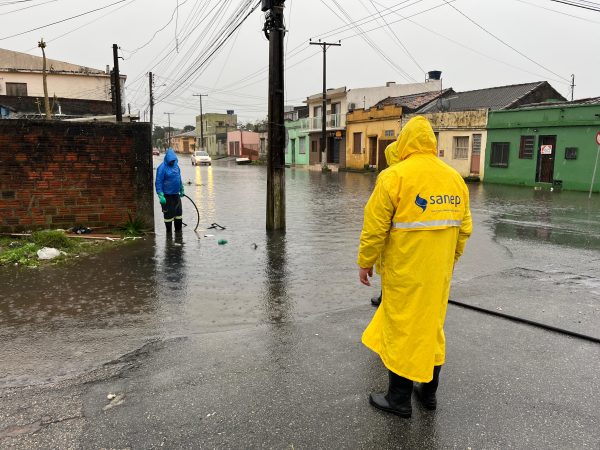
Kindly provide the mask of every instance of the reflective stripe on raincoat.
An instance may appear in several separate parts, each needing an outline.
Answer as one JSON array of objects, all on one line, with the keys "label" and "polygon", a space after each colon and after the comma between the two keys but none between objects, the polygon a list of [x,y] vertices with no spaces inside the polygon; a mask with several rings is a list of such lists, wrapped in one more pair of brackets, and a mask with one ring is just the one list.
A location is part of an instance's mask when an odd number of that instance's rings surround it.
[{"label": "reflective stripe on raincoat", "polygon": [[461,176],[454,170],[436,157],[436,139],[428,121],[422,117],[414,117],[402,130],[390,161],[396,156],[400,162],[389,167],[379,175],[375,188],[366,206],[357,264],[363,268],[371,268],[381,255],[382,302],[362,337],[364,345],[379,354],[386,367],[394,373],[417,382],[430,382],[433,376],[433,367],[445,363],[445,338],[443,330],[452,274],[454,265],[463,252],[466,241],[472,230],[468,190]]}]

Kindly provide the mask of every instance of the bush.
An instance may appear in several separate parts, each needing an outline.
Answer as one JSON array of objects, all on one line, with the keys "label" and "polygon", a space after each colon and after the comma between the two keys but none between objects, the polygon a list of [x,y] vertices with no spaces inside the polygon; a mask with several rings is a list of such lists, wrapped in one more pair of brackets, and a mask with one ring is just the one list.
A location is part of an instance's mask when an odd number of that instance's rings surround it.
[{"label": "bush", "polygon": [[64,250],[65,249],[69,249],[74,246],[74,242],[69,238],[61,231],[47,230],[43,231],[34,232],[31,237],[31,241],[36,244],[40,247],[50,247]]},{"label": "bush", "polygon": [[138,218],[132,218],[131,214],[129,214],[129,219],[126,223],[119,228],[125,235],[134,236],[139,236],[144,234],[144,230],[147,228],[145,223],[142,219]]}]

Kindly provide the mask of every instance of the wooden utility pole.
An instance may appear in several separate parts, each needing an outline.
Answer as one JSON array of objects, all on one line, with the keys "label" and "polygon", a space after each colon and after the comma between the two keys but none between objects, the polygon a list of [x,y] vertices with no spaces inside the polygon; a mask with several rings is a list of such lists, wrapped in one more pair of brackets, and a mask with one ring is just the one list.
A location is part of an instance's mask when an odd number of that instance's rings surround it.
[{"label": "wooden utility pole", "polygon": [[117,44],[113,44],[114,74],[115,95],[116,103],[116,122],[122,122],[121,85],[120,81],[119,64],[118,48]]},{"label": "wooden utility pole", "polygon": [[164,114],[168,115],[168,130],[167,128],[168,136],[168,146],[170,149],[171,145],[171,124],[170,119],[171,115],[174,115],[174,113],[168,112],[164,112]]},{"label": "wooden utility pole", "polygon": [[284,106],[284,58],[283,43],[285,32],[283,11],[285,0],[262,0],[262,10],[265,14],[265,24],[263,30],[269,41],[269,81],[268,104],[268,139],[267,206],[266,228],[271,231],[276,230],[285,231],[286,225],[285,208],[286,204],[285,193],[285,145]]},{"label": "wooden utility pole", "polygon": [[310,42],[310,45],[318,45],[322,47],[323,53],[323,81],[322,104],[322,133],[321,142],[322,162],[322,166],[325,168],[327,165],[327,150],[326,127],[327,94],[326,79],[326,55],[327,49],[331,46],[341,46],[341,41],[338,41],[338,43],[333,43],[323,42],[322,43],[320,39],[318,42]]},{"label": "wooden utility pole", "polygon": [[43,82],[44,98],[45,116],[46,120],[51,120],[51,110],[49,100],[47,82],[47,64],[45,52],[46,44],[42,38],[38,43],[38,47],[41,48],[43,56]]},{"label": "wooden utility pole", "polygon": [[153,113],[154,107],[153,86],[153,73],[149,71],[149,121],[150,125],[151,133],[153,132]]},{"label": "wooden utility pole", "polygon": [[204,132],[203,118],[202,101],[202,97],[206,97],[209,95],[207,94],[193,94],[193,96],[195,96],[199,97],[200,113],[200,118],[201,141],[200,149],[205,151]]}]

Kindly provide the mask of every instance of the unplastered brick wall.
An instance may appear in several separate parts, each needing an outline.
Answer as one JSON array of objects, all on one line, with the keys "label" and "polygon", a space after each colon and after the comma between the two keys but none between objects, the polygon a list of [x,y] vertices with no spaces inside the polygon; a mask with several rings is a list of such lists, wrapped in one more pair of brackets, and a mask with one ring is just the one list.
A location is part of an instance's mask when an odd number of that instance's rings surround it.
[{"label": "unplastered brick wall", "polygon": [[149,226],[153,227],[152,186],[153,174],[149,123],[81,123],[54,121],[24,120],[0,120],[0,232],[12,232],[53,228],[69,228],[77,225],[114,228],[128,220],[129,215],[143,219]]}]

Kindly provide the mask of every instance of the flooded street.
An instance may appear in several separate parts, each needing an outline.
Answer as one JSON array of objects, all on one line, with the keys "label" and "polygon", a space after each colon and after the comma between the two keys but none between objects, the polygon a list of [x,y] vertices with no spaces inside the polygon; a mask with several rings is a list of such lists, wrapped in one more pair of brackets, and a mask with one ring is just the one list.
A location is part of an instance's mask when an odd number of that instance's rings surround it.
[{"label": "flooded street", "polygon": [[[373,312],[367,302],[380,290],[378,276],[370,290],[359,284],[355,262],[364,206],[375,182],[375,174],[313,172],[301,169],[287,169],[287,234],[268,236],[265,230],[266,168],[215,161],[211,167],[193,167],[185,156],[180,162],[186,192],[200,208],[200,228],[194,233],[196,213],[188,199],[183,199],[185,229],[181,241],[165,237],[159,205],[155,201],[156,235],[124,247],[59,266],[41,269],[8,268],[0,273],[2,296],[0,303],[0,396],[8,398],[25,385],[41,389],[53,383],[61,383],[117,366],[126,372],[80,391],[75,421],[82,448],[89,442],[121,448],[130,442],[117,433],[106,442],[101,430],[119,429],[147,416],[147,423],[131,433],[152,447],[161,439],[177,448],[189,440],[188,427],[204,434],[206,448],[235,446],[233,441],[220,440],[219,435],[250,436],[251,448],[264,441],[279,449],[298,441],[300,448],[328,447],[327,442],[311,441],[308,436],[321,429],[322,437],[336,438],[332,430],[357,426],[365,420],[331,404],[322,406],[334,416],[332,428],[324,432],[315,382],[336,383],[337,372],[355,375],[347,393],[336,399],[341,405],[349,401],[360,414],[375,416],[376,424],[362,431],[355,447],[388,446],[398,436],[390,428],[393,421],[369,410],[364,393],[375,385],[382,387],[384,374],[376,358],[360,346],[360,334]],[[470,185],[475,231],[455,272],[451,299],[600,338],[600,197],[576,192],[547,192],[518,187]],[[502,342],[504,330],[511,330],[500,345],[535,354],[529,367],[514,354],[504,359],[549,386],[559,386],[567,404],[573,408],[582,392],[566,394],[562,391],[566,378],[544,380],[546,376],[573,373],[573,366],[581,366],[581,383],[599,382],[587,358],[600,356],[599,346],[540,330],[533,330],[451,306],[448,313],[449,373],[462,351],[486,354],[490,341]],[[571,430],[577,444],[592,445],[599,432],[587,428],[598,421],[599,393],[590,394],[579,422],[585,428]],[[110,419],[99,404],[108,389],[137,392],[131,412],[123,407]],[[463,442],[453,433],[429,435],[428,448],[475,443],[475,448],[483,448],[486,441],[473,428]],[[537,359],[561,359],[566,359],[544,375],[531,375]],[[552,411],[549,424],[527,423],[559,436],[562,420]],[[305,420],[280,419],[288,401]],[[445,419],[441,409],[438,426],[442,432],[466,412]],[[168,423],[156,407],[172,414],[192,422]],[[229,412],[218,411],[220,422],[210,425],[210,408],[222,408],[224,401]],[[419,442],[425,429],[403,430],[404,436]],[[455,365],[454,379],[472,378],[464,366]],[[477,414],[505,417],[501,410],[493,414],[481,404]],[[2,429],[15,424],[0,418],[0,445],[4,447]],[[445,400],[461,402],[448,384]],[[530,433],[522,422],[513,433],[522,437]],[[352,441],[338,436],[340,448],[352,447]],[[486,447],[501,448],[515,442],[509,439]],[[287,439],[283,427],[289,420],[293,438]],[[202,428],[191,419],[203,414]],[[243,418],[236,404],[249,408]],[[207,229],[215,222],[227,229]],[[259,418],[274,416],[268,426]],[[424,415],[422,424],[436,425]],[[382,426],[388,434],[372,434]],[[487,391],[491,404],[498,398]],[[97,417],[99,428],[88,423]],[[542,437],[532,447],[544,446]],[[539,346],[551,342],[551,351]],[[3,415],[17,414],[8,408]],[[475,428],[475,418],[466,419]]]}]

